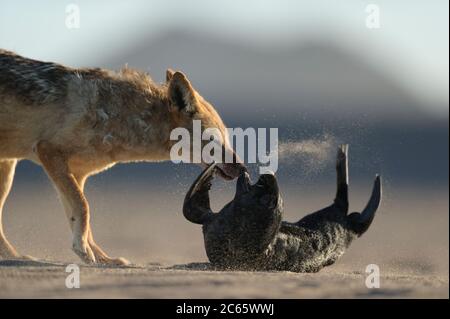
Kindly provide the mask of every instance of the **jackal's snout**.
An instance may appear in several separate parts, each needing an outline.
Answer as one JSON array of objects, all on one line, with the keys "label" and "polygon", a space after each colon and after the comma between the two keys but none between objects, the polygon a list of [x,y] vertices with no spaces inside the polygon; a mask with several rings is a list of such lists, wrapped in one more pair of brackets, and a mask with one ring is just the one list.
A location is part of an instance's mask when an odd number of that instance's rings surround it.
[{"label": "jackal's snout", "polygon": [[226,161],[217,164],[218,172],[219,176],[227,180],[231,180],[237,178],[243,171],[247,172],[247,169],[245,165],[240,158],[234,151],[233,154],[233,158],[232,156],[233,161],[231,163],[227,163]]}]

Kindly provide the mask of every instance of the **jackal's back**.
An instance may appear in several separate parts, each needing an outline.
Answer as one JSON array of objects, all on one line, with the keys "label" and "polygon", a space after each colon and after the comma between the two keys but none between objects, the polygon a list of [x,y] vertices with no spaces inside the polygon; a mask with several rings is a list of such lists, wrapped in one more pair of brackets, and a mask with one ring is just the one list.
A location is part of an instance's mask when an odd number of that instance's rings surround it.
[{"label": "jackal's back", "polygon": [[53,63],[38,61],[22,57],[12,52],[0,50],[0,93],[4,96],[12,96],[24,103],[29,104],[39,104],[55,102],[63,98],[65,94],[67,82],[65,79],[70,70],[63,66]]},{"label": "jackal's back", "polygon": [[37,105],[62,101],[67,96],[67,89],[69,81],[75,76],[82,77],[86,79],[92,78],[104,73],[99,69],[76,69],[67,67],[56,63],[39,61],[23,57],[12,52],[0,49],[0,96],[11,96],[23,103]]}]

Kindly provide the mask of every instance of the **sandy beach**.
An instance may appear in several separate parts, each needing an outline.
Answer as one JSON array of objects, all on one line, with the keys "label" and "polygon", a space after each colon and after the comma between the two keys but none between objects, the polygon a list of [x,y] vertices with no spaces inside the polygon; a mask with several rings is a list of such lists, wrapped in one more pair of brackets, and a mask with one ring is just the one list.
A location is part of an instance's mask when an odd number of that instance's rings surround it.
[{"label": "sandy beach", "polygon": [[287,272],[273,273],[226,272],[203,270],[204,265],[197,265],[192,269],[186,269],[182,266],[170,267],[163,267],[156,265],[149,265],[124,269],[109,269],[85,266],[81,268],[81,288],[67,289],[65,285],[66,274],[64,265],[33,265],[16,262],[0,262],[1,293],[0,297],[5,298],[167,298],[448,298],[448,277],[435,275],[418,275],[388,274],[380,276],[381,287],[377,289],[367,289],[365,285],[365,274],[361,272],[340,271],[328,269],[318,274],[299,274]]},{"label": "sandy beach", "polygon": [[[62,211],[51,186],[45,184],[39,192],[24,186],[17,187],[8,202],[5,215],[5,222],[8,235],[21,253],[35,256],[39,261],[0,260],[0,298],[233,298],[449,298],[448,193],[440,192],[419,193],[414,189],[397,193],[387,190],[384,202],[370,230],[353,244],[345,255],[335,264],[315,274],[301,274],[286,272],[238,272],[216,271],[207,264],[200,227],[186,222],[181,214],[182,190],[166,193],[134,191],[121,192],[112,187],[91,187],[88,192],[93,212],[93,228],[99,243],[112,255],[128,258],[134,264],[127,268],[109,268],[80,265],[80,289],[66,289],[66,265],[79,262],[70,249],[71,236]],[[287,220],[295,220],[329,202],[333,190],[331,185],[308,195],[303,189],[301,199],[297,195],[299,188],[289,187],[284,192]],[[377,264],[380,269],[380,289],[368,289],[365,284],[366,276],[365,270],[368,264]],[[364,205],[370,188],[366,187],[352,193],[352,206],[356,209]],[[231,195],[230,191],[217,191],[213,193],[213,207],[220,207]]]}]

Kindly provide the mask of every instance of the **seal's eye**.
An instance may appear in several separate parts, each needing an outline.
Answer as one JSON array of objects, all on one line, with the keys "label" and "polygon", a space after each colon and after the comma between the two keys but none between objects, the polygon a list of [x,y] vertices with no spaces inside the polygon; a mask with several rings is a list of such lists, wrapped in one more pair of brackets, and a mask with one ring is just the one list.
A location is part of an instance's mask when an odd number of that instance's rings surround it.
[{"label": "seal's eye", "polygon": [[259,199],[260,204],[261,204],[271,209],[275,207],[276,207],[278,200],[277,196],[275,196],[270,194],[266,194],[262,196]]}]

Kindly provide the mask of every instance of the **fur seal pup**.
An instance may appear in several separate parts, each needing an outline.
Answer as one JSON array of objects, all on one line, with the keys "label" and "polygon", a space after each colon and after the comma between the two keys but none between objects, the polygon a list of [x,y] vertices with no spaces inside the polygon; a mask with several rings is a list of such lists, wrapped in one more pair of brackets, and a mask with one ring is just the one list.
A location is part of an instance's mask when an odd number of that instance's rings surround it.
[{"label": "fur seal pup", "polygon": [[354,239],[362,235],[370,226],[381,201],[382,192],[380,176],[376,176],[371,196],[367,205],[361,213],[355,212],[348,214],[348,163],[347,159],[348,145],[343,145],[338,148],[336,169],[337,173],[337,192],[334,201],[330,206],[306,216],[296,223],[282,221],[283,205],[278,184],[275,176],[270,174],[261,175],[257,183],[252,186],[248,173],[243,170],[238,179],[234,199],[226,205],[217,213],[213,213],[210,207],[209,192],[216,168],[214,163],[206,168],[189,189],[184,201],[183,214],[191,222],[202,225],[207,256],[212,264],[224,269],[247,270],[272,270],[302,272],[316,272],[324,267],[332,264],[341,257]]}]

